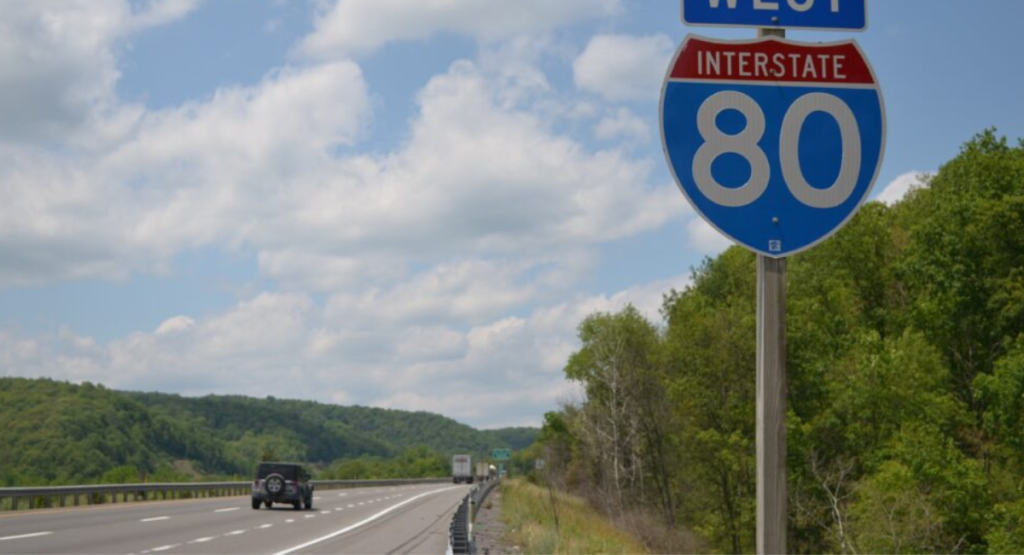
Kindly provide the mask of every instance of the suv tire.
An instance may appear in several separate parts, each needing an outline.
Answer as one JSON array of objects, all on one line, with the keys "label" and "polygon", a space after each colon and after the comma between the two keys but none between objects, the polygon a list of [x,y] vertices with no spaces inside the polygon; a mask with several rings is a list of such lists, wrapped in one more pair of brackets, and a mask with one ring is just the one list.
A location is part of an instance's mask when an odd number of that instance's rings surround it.
[{"label": "suv tire", "polygon": [[279,474],[272,474],[266,478],[265,485],[267,492],[272,496],[276,496],[282,493],[285,488],[285,480],[283,476]]},{"label": "suv tire", "polygon": [[257,510],[260,508],[261,502],[259,499],[253,498],[252,501],[252,508],[253,510]]},{"label": "suv tire", "polygon": [[304,499],[304,508],[307,510],[311,510],[312,508],[312,494],[311,494]]}]

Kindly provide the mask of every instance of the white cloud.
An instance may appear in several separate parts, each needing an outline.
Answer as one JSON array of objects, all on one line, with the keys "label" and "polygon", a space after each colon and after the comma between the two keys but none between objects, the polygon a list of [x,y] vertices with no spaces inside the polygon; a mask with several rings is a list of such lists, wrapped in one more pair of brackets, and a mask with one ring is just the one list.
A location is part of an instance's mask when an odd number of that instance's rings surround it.
[{"label": "white cloud", "polygon": [[534,268],[527,262],[494,262],[474,260],[448,264],[439,264],[388,289],[377,287],[355,293],[339,293],[330,297],[326,315],[331,322],[348,320],[351,314],[361,314],[365,325],[369,322],[399,322],[424,324],[430,322],[480,322],[527,303],[535,297],[534,287],[524,283],[524,274]]},{"label": "white cloud", "polygon": [[[550,129],[551,122],[508,100],[503,82],[478,64],[463,60],[430,81],[419,95],[419,112],[404,148],[381,156],[338,155],[339,148],[355,144],[369,114],[369,94],[358,67],[347,61],[271,73],[257,86],[222,88],[207,102],[137,115],[110,151],[82,159],[30,148],[0,149],[0,185],[8,201],[0,210],[12,251],[34,241],[33,259],[0,268],[0,283],[23,283],[42,278],[125,277],[129,272],[155,268],[180,249],[213,245],[235,248],[248,244],[259,253],[262,270],[293,285],[323,289],[403,276],[403,262],[432,263],[454,254],[529,255],[594,244],[657,228],[683,210],[671,187],[645,185],[654,160],[632,159],[617,151],[591,151]],[[333,273],[315,264],[330,260]],[[290,262],[310,269],[307,275]]]},{"label": "white cloud", "polygon": [[[518,37],[483,47],[477,60],[458,60],[419,90],[404,142],[387,152],[360,153],[375,101],[359,65],[347,60],[280,68],[254,84],[223,87],[207,98],[156,111],[119,104],[111,91],[118,74],[110,46],[127,31],[180,18],[193,3],[168,1],[136,13],[123,11],[97,43],[75,67],[94,64],[97,75],[77,76],[63,90],[90,91],[85,102],[54,121],[54,130],[75,127],[79,132],[54,146],[31,137],[0,144],[0,287],[81,279],[127,279],[137,272],[173,272],[173,257],[186,249],[208,247],[255,256],[262,275],[275,281],[281,290],[250,296],[229,311],[206,317],[169,314],[155,330],[132,333],[102,344],[69,331],[25,339],[0,333],[0,359],[12,373],[104,382],[112,387],[199,394],[212,392],[338,399],[365,404],[434,410],[481,425],[528,422],[569,392],[560,369],[576,345],[575,327],[592,310],[616,311],[630,301],[655,320],[667,283],[648,284],[611,295],[573,296],[581,280],[596,269],[595,246],[655,229],[687,212],[674,186],[650,183],[654,166],[663,162],[628,149],[593,149],[561,129],[603,113],[609,115],[593,132],[607,139],[643,140],[645,122],[628,110],[609,111],[596,97],[557,90],[541,68],[551,45]],[[569,22],[616,9],[615,1],[485,3],[495,21],[477,28],[477,4],[451,0],[404,4],[390,33],[367,39],[385,2],[342,1],[325,13],[307,44],[319,44],[318,56],[446,31],[467,33],[486,41]],[[336,44],[324,37],[357,22],[359,31]],[[661,39],[624,40],[635,56]],[[356,19],[336,24],[333,14],[344,12]],[[37,123],[53,114],[40,108]]]},{"label": "white cloud", "polygon": [[612,140],[620,138],[630,141],[636,144],[643,144],[650,141],[652,131],[648,121],[635,115],[632,111],[626,108],[620,108],[611,114],[604,117],[596,124],[594,132],[596,137],[603,140]]},{"label": "white cloud", "polygon": [[467,35],[482,41],[506,39],[519,34],[546,31],[585,18],[613,14],[618,8],[619,0],[561,0],[554,2],[543,0],[421,0],[414,2],[403,0],[338,0],[317,16],[314,32],[304,39],[299,48],[303,54],[319,58],[346,57],[356,53],[370,51],[392,41],[424,39],[441,32],[449,32]]},{"label": "white cloud", "polygon": [[67,140],[68,134],[80,134],[84,125],[96,126],[118,108],[114,87],[120,75],[114,52],[119,41],[138,31],[177,20],[193,9],[197,2],[193,0],[152,1],[134,9],[128,0],[96,0],[85,2],[70,0],[54,0],[43,2],[4,2],[0,8],[0,90],[5,91],[0,106],[0,141],[43,140]]},{"label": "white cloud", "polygon": [[689,221],[686,226],[688,241],[690,248],[699,253],[709,255],[713,255],[718,253],[733,245],[732,241],[705,221],[702,217],[696,216]]},{"label": "white cloud", "polygon": [[907,193],[916,188],[923,187],[927,187],[929,176],[936,172],[928,172],[912,171],[900,175],[884,187],[873,199],[891,206],[903,199]]},{"label": "white cloud", "polygon": [[367,405],[437,412],[477,426],[539,425],[542,412],[555,409],[558,401],[574,390],[561,373],[569,355],[579,347],[575,329],[583,318],[596,311],[615,312],[631,303],[656,324],[664,292],[685,287],[689,278],[680,277],[630,288],[611,295],[583,296],[536,308],[523,317],[499,316],[465,328],[377,321],[378,306],[353,307],[342,320],[328,314],[333,308],[319,306],[302,294],[261,293],[222,313],[196,319],[185,316],[170,317],[153,332],[138,332],[101,344],[64,328],[57,335],[26,338],[0,332],[0,362],[4,375],[43,376],[74,381],[94,381],[118,389],[167,391],[191,395],[214,393],[356,402]]},{"label": "white cloud", "polygon": [[158,335],[170,334],[186,332],[194,328],[195,322],[191,317],[180,315],[164,320],[158,327],[154,333]]},{"label": "white cloud", "polygon": [[643,37],[624,35],[599,35],[592,38],[585,49],[573,63],[574,80],[578,88],[602,95],[606,99],[615,101],[630,100],[653,100],[659,97],[664,76],[675,46],[669,37],[661,34]]}]

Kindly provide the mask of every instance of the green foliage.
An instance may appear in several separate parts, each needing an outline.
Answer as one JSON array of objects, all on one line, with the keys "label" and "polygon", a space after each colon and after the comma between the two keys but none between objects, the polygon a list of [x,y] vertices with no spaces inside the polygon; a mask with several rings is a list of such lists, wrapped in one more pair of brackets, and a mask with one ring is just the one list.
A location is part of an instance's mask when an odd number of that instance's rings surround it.
[{"label": "green foliage", "polygon": [[[413,472],[416,476],[449,474],[447,456],[458,451],[483,455],[495,446],[518,448],[530,443],[538,430],[526,428],[479,431],[439,415],[360,407],[343,407],[312,402],[225,396],[192,398],[156,393],[117,392],[85,382],[82,386],[45,379],[0,378],[0,446],[0,487],[95,482],[181,481],[206,477],[249,476],[260,460],[287,460],[325,465],[337,460],[374,460],[389,468],[385,477],[402,477],[401,472]],[[441,455],[426,456],[415,450],[416,463],[404,459],[415,445]]]},{"label": "green foliage", "polygon": [[[965,144],[959,155],[894,207],[870,202],[832,239],[787,261],[787,368],[791,550],[798,552],[908,552],[995,553],[1024,551],[1024,188],[1024,139],[1013,146],[988,129]],[[580,325],[581,349],[570,358],[565,375],[581,382],[587,395],[583,403],[546,417],[536,452],[559,453],[560,462],[546,477],[549,483],[582,491],[596,483],[604,485],[596,497],[625,497],[636,505],[663,511],[669,498],[672,521],[699,532],[719,552],[753,551],[754,478],[755,256],[732,247],[695,270],[691,287],[666,294],[662,310],[667,326],[658,330],[630,308],[617,315],[593,315]],[[602,439],[588,419],[596,412],[605,415],[607,429],[632,429],[630,416],[610,402],[608,368],[617,368],[631,385],[653,383],[625,397],[635,407],[659,407],[667,397],[669,411],[647,410],[667,422],[667,434],[656,442],[641,441],[621,451],[646,472],[635,482],[606,479],[616,467],[593,455]],[[663,480],[651,479],[658,456],[675,462]]]},{"label": "green foliage", "polygon": [[323,479],[380,479],[403,478],[422,478],[446,476],[450,474],[450,457],[433,452],[423,446],[404,451],[399,457],[387,459],[371,456],[339,460],[332,464],[319,475]]},{"label": "green foliage", "polygon": [[1020,499],[1014,502],[995,505],[993,524],[986,538],[988,545],[988,552],[993,554],[1014,553],[1024,553],[1024,499]]},{"label": "green foliage", "polygon": [[585,500],[539,487],[521,480],[504,480],[501,485],[502,505],[501,517],[508,531],[510,541],[521,547],[523,553],[580,554],[639,554],[648,552],[642,544],[589,507]]}]

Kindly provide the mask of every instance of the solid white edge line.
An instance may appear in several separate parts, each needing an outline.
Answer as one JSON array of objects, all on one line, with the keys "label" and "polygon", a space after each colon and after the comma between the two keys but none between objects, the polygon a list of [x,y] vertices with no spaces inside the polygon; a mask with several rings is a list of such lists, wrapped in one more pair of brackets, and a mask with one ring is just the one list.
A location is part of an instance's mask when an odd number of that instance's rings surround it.
[{"label": "solid white edge line", "polygon": [[50,535],[54,533],[51,531],[47,531],[45,532],[41,532],[33,533],[11,536],[4,537],[0,537],[0,541],[20,539]]},{"label": "solid white edge line", "polygon": [[412,502],[422,497],[456,488],[457,486],[451,486],[444,488],[423,493],[392,506],[361,521],[332,533],[280,552],[273,555],[288,555],[294,552],[338,536],[360,527],[381,517],[402,506]]},{"label": "solid white edge line", "polygon": [[182,544],[170,544],[172,545],[167,545],[151,549],[150,551],[153,552],[157,552],[166,550],[174,548],[179,546]]},{"label": "solid white edge line", "polygon": [[213,537],[205,537],[196,539],[189,542],[187,543],[191,544],[200,543],[205,543],[213,540],[217,538],[215,536]]}]

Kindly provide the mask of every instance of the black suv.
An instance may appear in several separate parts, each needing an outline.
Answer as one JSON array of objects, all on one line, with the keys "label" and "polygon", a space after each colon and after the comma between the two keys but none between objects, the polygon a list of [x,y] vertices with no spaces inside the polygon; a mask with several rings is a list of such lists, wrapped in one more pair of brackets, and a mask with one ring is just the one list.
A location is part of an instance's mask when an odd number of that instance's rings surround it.
[{"label": "black suv", "polygon": [[312,509],[313,487],[310,481],[310,474],[301,464],[277,462],[264,462],[259,464],[255,480],[251,490],[252,506],[254,510],[259,509],[261,503],[270,509],[273,503],[290,503],[296,511],[304,506],[307,510]]}]

